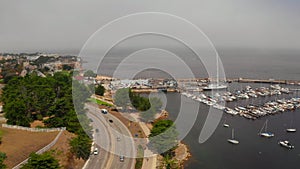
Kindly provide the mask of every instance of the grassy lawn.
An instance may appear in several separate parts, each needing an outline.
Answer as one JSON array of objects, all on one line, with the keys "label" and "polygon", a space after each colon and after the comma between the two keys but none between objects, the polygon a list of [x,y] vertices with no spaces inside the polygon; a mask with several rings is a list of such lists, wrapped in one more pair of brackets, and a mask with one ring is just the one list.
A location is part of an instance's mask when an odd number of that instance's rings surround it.
[{"label": "grassy lawn", "polygon": [[136,158],[136,160],[135,169],[141,169],[143,164],[144,150],[142,146],[140,144],[138,147],[137,157],[138,157],[140,158]]},{"label": "grassy lawn", "polygon": [[103,101],[93,98],[91,98],[87,99],[91,102],[96,103],[100,105],[111,107],[113,107],[113,105],[109,103]]}]

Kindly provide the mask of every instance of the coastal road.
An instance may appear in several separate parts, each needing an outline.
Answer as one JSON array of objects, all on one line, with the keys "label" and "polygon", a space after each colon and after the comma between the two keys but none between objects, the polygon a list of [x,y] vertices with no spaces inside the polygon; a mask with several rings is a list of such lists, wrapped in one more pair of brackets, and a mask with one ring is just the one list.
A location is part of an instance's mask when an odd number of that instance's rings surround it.
[{"label": "coastal road", "polygon": [[[95,144],[96,140],[97,140],[98,143],[101,142],[100,145],[105,145],[106,148],[110,150],[113,149],[111,140],[111,136],[110,132],[105,125],[105,123],[101,121],[101,120],[91,113],[87,113],[87,116],[93,121],[92,124],[94,130],[93,139],[94,143],[92,149],[92,154],[91,154],[89,162],[86,168],[89,169],[94,169],[105,168],[107,164],[107,161],[109,157],[110,153],[99,146],[99,144]],[[98,155],[94,155],[93,152],[95,148],[98,148],[99,152],[98,151]],[[95,129],[97,129],[100,131],[98,132],[96,132]],[[101,131],[101,135],[99,132]]]},{"label": "coastal road", "polygon": [[[95,146],[100,150],[98,155],[92,155],[87,166],[88,169],[104,168],[102,169],[130,169],[134,168],[135,158],[130,157],[135,157],[136,149],[134,145],[134,141],[129,130],[127,128],[121,121],[109,113],[107,114],[102,114],[100,109],[96,105],[90,104],[86,104],[86,108],[89,110],[87,114],[89,118],[93,121],[92,123],[94,130],[98,129],[98,132],[94,132],[94,138]],[[125,157],[123,163],[120,159],[120,155]]]}]

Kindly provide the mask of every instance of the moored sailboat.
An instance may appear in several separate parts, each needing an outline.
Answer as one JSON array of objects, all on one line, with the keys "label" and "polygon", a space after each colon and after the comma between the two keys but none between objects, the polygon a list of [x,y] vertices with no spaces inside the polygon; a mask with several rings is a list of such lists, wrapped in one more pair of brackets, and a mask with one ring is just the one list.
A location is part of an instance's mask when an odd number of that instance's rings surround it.
[{"label": "moored sailboat", "polygon": [[232,144],[236,144],[234,145],[239,144],[239,141],[234,138],[234,129],[232,129],[232,134],[231,139],[228,139],[227,141]]},{"label": "moored sailboat", "polygon": [[[268,120],[266,120],[266,121],[261,129],[259,133],[260,136],[268,138],[274,137],[274,133],[270,132],[267,131]],[[263,131],[264,128],[264,133]]]},{"label": "moored sailboat", "polygon": [[292,127],[293,125],[293,120],[292,118],[290,125],[290,127],[286,129],[286,132],[290,132],[291,133],[296,132],[296,128]]}]

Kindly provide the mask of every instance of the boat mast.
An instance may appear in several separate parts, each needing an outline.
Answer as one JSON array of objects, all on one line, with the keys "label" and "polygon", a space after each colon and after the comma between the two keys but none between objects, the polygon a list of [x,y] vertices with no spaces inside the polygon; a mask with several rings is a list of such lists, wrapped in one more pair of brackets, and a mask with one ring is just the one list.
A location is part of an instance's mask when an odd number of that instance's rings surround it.
[{"label": "boat mast", "polygon": [[265,122],[259,132],[260,135],[265,127],[266,123],[266,122]]},{"label": "boat mast", "polygon": [[266,120],[265,125],[265,132],[267,132],[267,128],[268,120]]},{"label": "boat mast", "polygon": [[217,86],[219,86],[219,58],[217,54],[216,56],[217,70]]}]

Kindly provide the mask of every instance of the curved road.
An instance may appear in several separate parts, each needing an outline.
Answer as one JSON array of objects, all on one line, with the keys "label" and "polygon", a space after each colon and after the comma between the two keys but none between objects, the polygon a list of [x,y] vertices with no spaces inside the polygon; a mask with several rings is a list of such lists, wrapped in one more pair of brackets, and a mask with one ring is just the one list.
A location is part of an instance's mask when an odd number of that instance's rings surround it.
[{"label": "curved road", "polygon": [[[118,119],[109,113],[107,114],[102,114],[100,109],[95,105],[90,104],[86,104],[86,108],[89,110],[87,116],[93,121],[92,124],[94,129],[94,139],[95,145],[93,145],[99,149],[99,155],[91,155],[90,160],[86,168],[91,169],[134,169],[135,158],[130,158],[135,156],[136,150],[133,139],[130,132],[126,126]],[[123,162],[120,161],[120,155],[125,157]],[[97,128],[99,132],[95,131]]]}]

